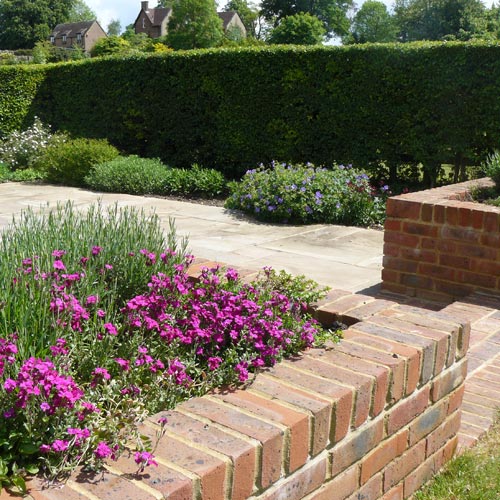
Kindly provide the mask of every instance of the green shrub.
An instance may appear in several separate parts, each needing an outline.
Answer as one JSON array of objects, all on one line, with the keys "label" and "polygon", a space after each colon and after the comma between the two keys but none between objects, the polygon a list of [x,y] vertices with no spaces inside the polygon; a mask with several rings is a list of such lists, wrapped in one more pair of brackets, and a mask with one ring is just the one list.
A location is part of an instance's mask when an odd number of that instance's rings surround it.
[{"label": "green shrub", "polygon": [[377,197],[366,174],[349,166],[335,165],[331,169],[317,168],[312,164],[294,165],[273,163],[271,168],[260,167],[256,169],[247,171],[241,182],[233,182],[228,185],[231,193],[226,202],[226,207],[243,210],[259,219],[278,222],[307,223],[322,222],[363,226],[382,222],[384,215],[385,206],[383,193],[389,188],[385,185]]},{"label": "green shrub", "polygon": [[180,169],[170,168],[156,159],[148,159],[135,156],[119,157],[112,160],[95,166],[85,178],[85,183],[90,187],[97,190],[135,194],[175,195],[209,197],[219,196],[224,192],[226,183],[224,176],[219,172],[212,169],[205,169],[195,164],[191,169]]},{"label": "green shrub", "polygon": [[484,173],[493,180],[498,188],[500,188],[500,152],[496,150],[491,154],[489,155],[483,165]]},{"label": "green shrub", "polygon": [[52,144],[47,148],[42,156],[34,163],[34,167],[39,170],[46,173],[47,179],[52,182],[76,186],[80,186],[84,184],[84,178],[90,171],[92,167],[100,163],[111,160],[119,154],[118,150],[112,146],[105,140],[79,138],[56,144]]},{"label": "green shrub", "polygon": [[116,157],[110,161],[94,166],[85,178],[85,184],[92,188],[100,191],[125,193],[138,195],[153,194],[161,194],[165,181],[167,167],[156,159],[151,159],[141,158],[137,156]]},{"label": "green shrub", "polygon": [[163,194],[178,194],[186,196],[215,197],[222,195],[225,191],[226,187],[226,182],[224,176],[219,172],[213,169],[206,169],[195,164],[189,169],[170,169],[166,172],[166,176],[163,188]]}]

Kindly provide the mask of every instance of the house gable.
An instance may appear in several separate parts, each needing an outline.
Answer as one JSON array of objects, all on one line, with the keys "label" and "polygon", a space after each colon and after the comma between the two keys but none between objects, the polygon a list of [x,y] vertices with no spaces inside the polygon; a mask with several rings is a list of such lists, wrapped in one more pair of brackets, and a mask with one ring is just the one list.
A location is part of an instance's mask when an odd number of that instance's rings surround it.
[{"label": "house gable", "polygon": [[88,53],[99,39],[108,36],[96,20],[72,23],[63,23],[56,26],[50,36],[50,42],[57,47],[66,48],[70,49],[78,46]]},{"label": "house gable", "polygon": [[134,30],[136,34],[145,33],[152,38],[157,38],[165,35],[167,31],[167,23],[173,9],[160,7],[150,8],[148,1],[141,1],[141,9],[134,23]]}]

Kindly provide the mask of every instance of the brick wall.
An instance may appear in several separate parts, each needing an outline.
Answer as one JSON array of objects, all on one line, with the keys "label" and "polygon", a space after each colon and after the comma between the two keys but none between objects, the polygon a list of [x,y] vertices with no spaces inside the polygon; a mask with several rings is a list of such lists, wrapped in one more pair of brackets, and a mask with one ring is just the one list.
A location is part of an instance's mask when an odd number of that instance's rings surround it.
[{"label": "brick wall", "polygon": [[427,299],[448,302],[468,295],[474,291],[500,291],[500,209],[470,201],[470,190],[475,186],[493,186],[491,179],[480,179],[459,184],[398,196],[388,200],[384,239],[384,258],[382,276],[384,290]]},{"label": "brick wall", "polygon": [[80,471],[73,475],[64,487],[42,490],[39,482],[31,482],[31,496],[37,500],[85,498],[131,499],[264,500],[376,499],[393,500],[407,498],[448,461],[456,448],[466,367],[466,355],[471,325],[454,321],[449,315],[397,304],[390,301],[334,290],[315,309],[315,315],[327,324],[339,319],[351,325],[344,333],[344,340],[321,349],[312,349],[259,374],[246,389],[221,391],[185,402],[174,410],[153,416],[142,427],[144,434],[154,437],[158,429],[158,418],[168,417],[167,431],[154,451],[159,465],[136,475],[137,466],[130,455],[112,463],[97,480]]}]

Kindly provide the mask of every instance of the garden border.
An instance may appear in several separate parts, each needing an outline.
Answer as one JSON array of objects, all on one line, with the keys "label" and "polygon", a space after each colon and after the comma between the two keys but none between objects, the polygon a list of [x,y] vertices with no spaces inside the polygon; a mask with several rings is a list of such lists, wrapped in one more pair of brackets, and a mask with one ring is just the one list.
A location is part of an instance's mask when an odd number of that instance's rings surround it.
[{"label": "garden border", "polygon": [[[360,494],[387,500],[407,498],[448,461],[456,448],[467,365],[465,357],[469,342],[470,324],[443,313],[403,305],[390,301],[333,289],[314,309],[315,316],[326,325],[339,321],[351,325],[344,333],[344,341],[323,349],[310,349],[295,359],[287,361],[261,373],[244,389],[217,392],[182,403],[175,411],[163,412],[149,419],[142,427],[145,434],[153,437],[158,429],[157,419],[168,417],[167,431],[154,452],[160,466],[147,468],[142,474],[136,475],[137,466],[132,457],[123,456],[95,480],[81,471],[74,473],[64,488],[41,489],[41,483],[32,481],[30,495],[37,500],[97,498],[238,500],[248,498],[257,500],[300,499],[356,499]],[[213,266],[213,262],[199,262],[190,271],[196,276],[201,266]]]}]

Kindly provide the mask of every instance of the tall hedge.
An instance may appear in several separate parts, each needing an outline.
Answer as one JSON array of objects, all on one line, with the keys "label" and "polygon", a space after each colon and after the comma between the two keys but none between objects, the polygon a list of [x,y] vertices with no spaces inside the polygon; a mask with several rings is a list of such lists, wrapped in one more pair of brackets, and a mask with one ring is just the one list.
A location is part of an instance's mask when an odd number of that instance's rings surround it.
[{"label": "tall hedge", "polygon": [[[17,126],[23,113],[27,123],[35,113],[53,126],[79,136],[106,137],[114,144],[127,152],[160,158],[172,165],[182,167],[196,162],[238,176],[247,168],[274,159],[292,161],[310,161],[318,165],[333,162],[352,162],[359,166],[396,165],[421,161],[432,177],[438,164],[474,162],[477,157],[500,145],[500,44],[483,43],[430,43],[367,45],[343,47],[277,47],[191,51],[159,55],[92,60],[68,64],[44,66],[37,71],[23,68],[0,68],[0,131]],[[11,117],[7,112],[11,102],[16,102],[16,113]]]}]

